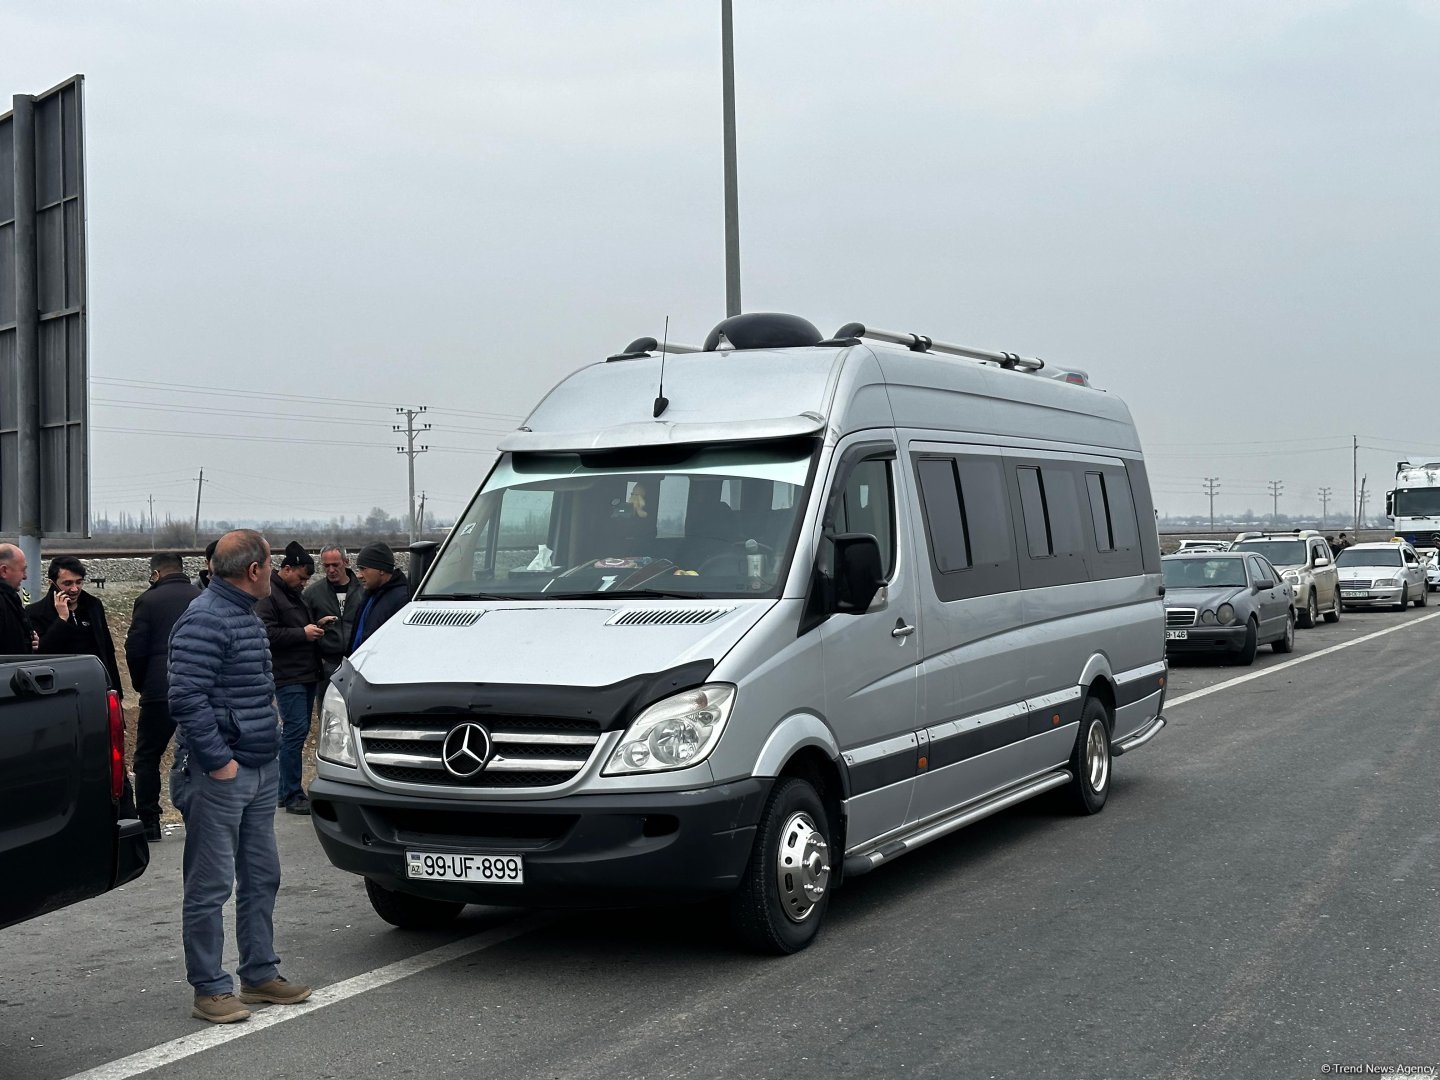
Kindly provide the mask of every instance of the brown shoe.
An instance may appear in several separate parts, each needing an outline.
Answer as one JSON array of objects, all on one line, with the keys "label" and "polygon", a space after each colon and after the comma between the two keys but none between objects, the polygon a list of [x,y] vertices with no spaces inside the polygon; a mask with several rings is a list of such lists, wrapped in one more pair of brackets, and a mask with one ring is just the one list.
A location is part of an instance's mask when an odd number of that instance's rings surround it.
[{"label": "brown shoe", "polygon": [[192,1011],[192,1017],[216,1023],[230,1023],[247,1020],[252,1016],[251,1011],[240,1004],[232,992],[218,995],[196,995]]},{"label": "brown shoe", "polygon": [[312,988],[305,985],[292,983],[282,977],[278,976],[258,986],[249,986],[241,983],[240,1001],[247,1003],[265,1003],[287,1005],[300,1003],[311,996]]}]

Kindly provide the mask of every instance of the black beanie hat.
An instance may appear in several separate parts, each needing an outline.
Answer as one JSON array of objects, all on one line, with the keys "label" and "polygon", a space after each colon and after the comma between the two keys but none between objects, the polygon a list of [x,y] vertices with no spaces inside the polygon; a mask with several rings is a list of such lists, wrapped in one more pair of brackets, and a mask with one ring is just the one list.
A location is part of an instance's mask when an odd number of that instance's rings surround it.
[{"label": "black beanie hat", "polygon": [[204,552],[204,556],[207,561],[213,559],[218,543],[218,538],[209,542],[206,547]]},{"label": "black beanie hat", "polygon": [[395,570],[395,560],[391,548],[383,542],[373,542],[364,546],[359,552],[356,559],[356,566],[363,568],[369,568],[392,572]]},{"label": "black beanie hat", "polygon": [[300,566],[307,567],[313,573],[315,564],[313,558],[298,541],[292,541],[286,546],[284,556],[281,563],[282,567],[295,567]]}]

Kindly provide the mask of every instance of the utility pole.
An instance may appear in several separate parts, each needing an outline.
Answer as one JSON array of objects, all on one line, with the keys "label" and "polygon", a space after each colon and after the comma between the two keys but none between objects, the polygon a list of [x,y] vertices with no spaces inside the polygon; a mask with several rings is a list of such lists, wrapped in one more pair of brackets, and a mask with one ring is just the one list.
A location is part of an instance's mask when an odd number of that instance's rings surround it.
[{"label": "utility pole", "polygon": [[426,492],[422,490],[419,501],[416,530],[417,535],[423,535],[425,514]]},{"label": "utility pole", "polygon": [[155,523],[154,502],[153,493],[148,496],[150,516],[150,535],[152,552],[155,550],[155,536],[156,528]]},{"label": "utility pole", "polygon": [[1360,500],[1358,480],[1358,436],[1352,435],[1352,506],[1354,510],[1354,521],[1353,528],[1357,536],[1357,543],[1360,524]]},{"label": "utility pole", "polygon": [[1283,481],[1277,480],[1270,480],[1268,484],[1272,498],[1272,517],[1275,529],[1278,529],[1278,498],[1283,490]]},{"label": "utility pole", "polygon": [[722,36],[722,89],[724,169],[725,264],[726,268],[726,313],[729,318],[742,312],[739,258],[738,211],[738,183],[737,179],[732,0],[721,0]]},{"label": "utility pole", "polygon": [[417,435],[433,428],[429,422],[416,426],[416,418],[427,411],[427,407],[423,405],[414,408],[404,407],[396,407],[395,412],[406,417],[405,426],[393,425],[391,430],[404,434],[406,441],[406,446],[396,448],[397,452],[408,457],[408,528],[409,542],[414,543],[416,536],[416,515],[414,463],[416,455],[428,451],[428,445],[415,446],[415,439]]},{"label": "utility pole", "polygon": [[1332,492],[1331,488],[1327,486],[1322,486],[1317,490],[1322,502],[1322,515],[1319,528],[1323,531],[1326,526],[1326,519],[1328,515],[1328,502]]},{"label": "utility pole", "polygon": [[192,547],[198,547],[198,533],[200,518],[201,497],[203,490],[204,477],[203,476],[203,466],[199,470],[197,489],[197,495],[195,516],[192,534]]},{"label": "utility pole", "polygon": [[1366,499],[1366,489],[1368,481],[1368,475],[1362,477],[1360,483],[1358,498],[1356,522],[1356,542],[1359,542],[1358,533],[1364,521],[1364,510]]},{"label": "utility pole", "polygon": [[1214,499],[1215,495],[1219,488],[1219,477],[1204,477],[1204,483],[1205,491],[1209,498],[1209,512],[1210,530],[1213,534],[1215,530]]}]

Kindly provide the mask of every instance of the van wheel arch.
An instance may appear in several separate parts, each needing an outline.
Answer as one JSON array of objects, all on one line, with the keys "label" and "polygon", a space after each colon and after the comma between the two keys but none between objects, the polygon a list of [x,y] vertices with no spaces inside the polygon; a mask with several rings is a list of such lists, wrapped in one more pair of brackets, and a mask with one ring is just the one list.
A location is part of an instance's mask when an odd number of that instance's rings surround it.
[{"label": "van wheel arch", "polygon": [[819,748],[811,746],[797,751],[786,761],[777,778],[793,777],[805,780],[814,788],[824,807],[832,835],[832,849],[837,853],[832,859],[832,887],[838,886],[843,881],[843,853],[845,849],[846,823],[844,812],[845,787],[838,764]]}]

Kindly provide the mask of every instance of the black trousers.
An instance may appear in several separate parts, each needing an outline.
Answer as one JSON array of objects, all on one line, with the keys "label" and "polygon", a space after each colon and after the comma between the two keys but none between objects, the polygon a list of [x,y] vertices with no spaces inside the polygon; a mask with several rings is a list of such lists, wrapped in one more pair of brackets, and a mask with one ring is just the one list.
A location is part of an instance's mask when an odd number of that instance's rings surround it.
[{"label": "black trousers", "polygon": [[171,717],[168,701],[141,702],[137,728],[136,743],[133,760],[135,779],[135,799],[138,816],[143,821],[158,821],[160,816],[160,762],[177,726]]}]

